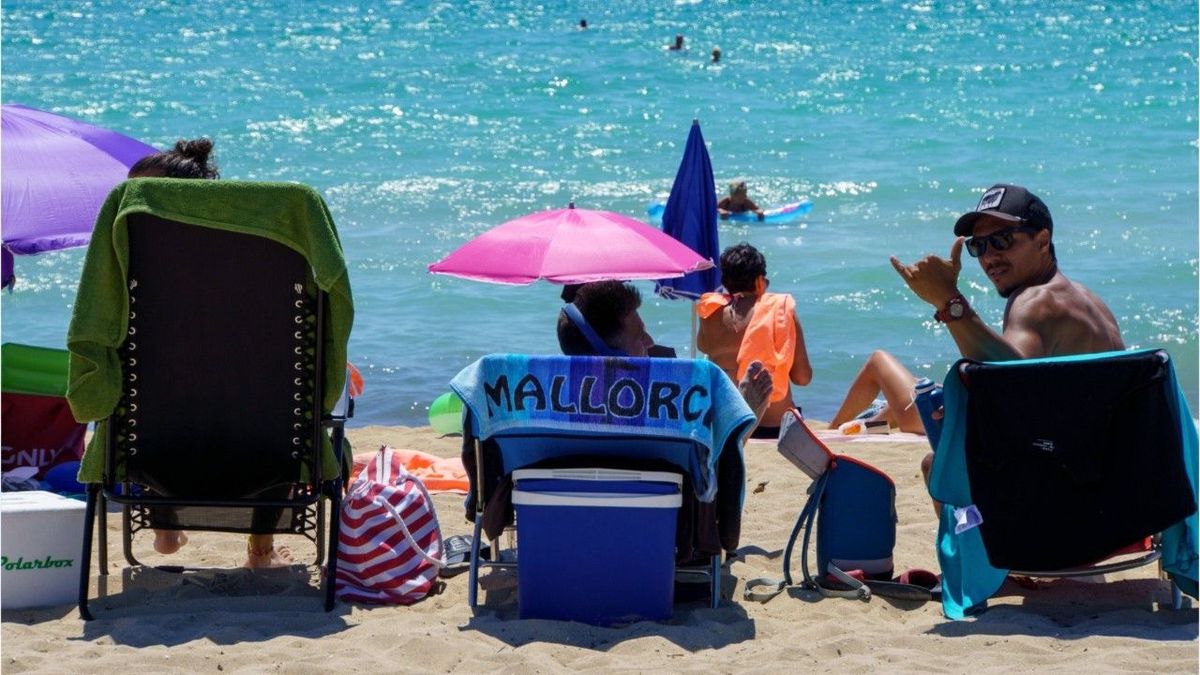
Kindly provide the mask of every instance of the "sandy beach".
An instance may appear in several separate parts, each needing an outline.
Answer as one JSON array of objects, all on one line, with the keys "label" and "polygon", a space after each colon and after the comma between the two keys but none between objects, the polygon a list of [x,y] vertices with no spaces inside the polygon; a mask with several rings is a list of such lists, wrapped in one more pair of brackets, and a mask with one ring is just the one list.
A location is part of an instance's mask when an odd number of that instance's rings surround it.
[{"label": "sandy beach", "polygon": [[[772,443],[752,442],[746,449],[748,483],[740,553],[724,583],[726,599],[716,611],[696,603],[677,603],[672,621],[603,629],[575,623],[516,619],[515,580],[496,578],[480,596],[484,606],[473,612],[466,603],[466,574],[447,579],[441,592],[407,608],[338,604],[330,614],[320,611],[315,568],[300,566],[254,573],[233,568],[245,557],[243,537],[198,532],[176,558],[200,565],[226,566],[221,570],[183,576],[123,567],[118,548],[119,518],[109,516],[111,575],[92,586],[94,621],[84,623],[73,606],[3,612],[1,670],[5,673],[118,671],[132,666],[142,672],[323,673],[338,669],[354,672],[696,672],[863,671],[1006,672],[1026,670],[1184,672],[1197,672],[1197,609],[1171,610],[1169,588],[1152,567],[1107,577],[1105,584],[1069,580],[1038,582],[1036,589],[1007,582],[984,615],[962,623],[944,620],[939,603],[909,604],[876,597],[868,602],[826,598],[795,588],[765,604],[741,600],[746,579],[780,575],[782,548],[803,502],[809,479],[778,454]],[[916,464],[926,447],[923,437],[895,434],[885,437],[842,437],[830,446],[882,468],[896,480],[898,496],[897,568],[937,569],[933,543],[936,525]],[[452,457],[459,453],[460,438],[436,436],[431,428],[367,427],[348,431],[357,454],[386,444]],[[434,497],[444,534],[471,533],[457,494]],[[145,561],[168,561],[152,554],[148,534],[135,540],[135,549]],[[300,561],[313,554],[310,543],[284,539]]]}]

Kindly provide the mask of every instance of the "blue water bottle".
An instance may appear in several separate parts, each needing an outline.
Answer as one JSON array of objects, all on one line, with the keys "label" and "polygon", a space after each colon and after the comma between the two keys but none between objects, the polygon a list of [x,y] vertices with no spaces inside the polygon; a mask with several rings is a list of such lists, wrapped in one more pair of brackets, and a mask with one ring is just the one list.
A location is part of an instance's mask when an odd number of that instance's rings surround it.
[{"label": "blue water bottle", "polygon": [[934,418],[933,413],[943,406],[943,391],[934,381],[928,378],[921,378],[916,384],[914,390],[916,404],[928,439],[932,447],[936,450],[942,429],[942,420]]}]

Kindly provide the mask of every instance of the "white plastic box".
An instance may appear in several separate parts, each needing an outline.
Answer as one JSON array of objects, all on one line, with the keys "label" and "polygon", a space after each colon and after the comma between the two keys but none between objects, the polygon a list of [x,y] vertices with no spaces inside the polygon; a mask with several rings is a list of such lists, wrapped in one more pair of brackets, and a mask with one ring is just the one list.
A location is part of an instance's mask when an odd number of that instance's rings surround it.
[{"label": "white plastic box", "polygon": [[0,608],[12,609],[68,604],[77,601],[85,511],[84,502],[43,491],[0,492]]}]

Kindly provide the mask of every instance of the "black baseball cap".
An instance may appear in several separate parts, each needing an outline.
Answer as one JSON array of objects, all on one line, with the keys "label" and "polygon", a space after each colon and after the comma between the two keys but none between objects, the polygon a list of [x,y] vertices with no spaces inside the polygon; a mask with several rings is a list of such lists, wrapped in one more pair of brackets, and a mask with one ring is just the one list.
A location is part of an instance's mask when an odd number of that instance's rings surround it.
[{"label": "black baseball cap", "polygon": [[1006,184],[996,184],[985,191],[979,201],[974,211],[962,215],[953,227],[956,236],[971,236],[976,221],[983,216],[992,216],[1000,219],[1053,231],[1053,222],[1048,208],[1041,199],[1021,186]]}]

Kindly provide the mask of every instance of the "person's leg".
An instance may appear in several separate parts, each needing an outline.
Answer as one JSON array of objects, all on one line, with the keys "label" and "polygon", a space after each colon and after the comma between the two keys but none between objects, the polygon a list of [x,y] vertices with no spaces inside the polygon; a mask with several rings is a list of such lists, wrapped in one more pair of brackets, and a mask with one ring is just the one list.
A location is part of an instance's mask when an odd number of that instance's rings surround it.
[{"label": "person's leg", "polygon": [[770,373],[758,362],[754,362],[748,369],[746,374],[738,384],[738,388],[746,402],[755,414],[758,421],[762,420],[764,414],[769,407],[773,384]]},{"label": "person's leg", "polygon": [[877,350],[867,360],[851,385],[843,402],[830,424],[832,429],[852,419],[873,402],[881,391],[889,405],[882,416],[902,431],[923,434],[924,429],[913,401],[913,387],[917,380],[897,359],[885,351]]},{"label": "person's leg", "polygon": [[156,552],[166,555],[173,554],[189,541],[186,535],[182,530],[159,528],[168,528],[178,524],[177,512],[173,507],[157,506],[150,509],[150,521],[155,536],[153,547]]},{"label": "person's leg", "polygon": [[160,554],[169,555],[178,551],[181,547],[187,543],[188,539],[185,533],[179,530],[170,530],[154,529],[155,539],[153,545],[154,550]]},{"label": "person's leg", "polygon": [[293,560],[289,550],[285,547],[275,548],[272,534],[250,534],[247,540],[247,559],[243,567],[254,569],[263,568],[281,567],[291,565]]},{"label": "person's leg", "polygon": [[[272,532],[276,530],[285,509],[277,507],[255,507],[252,513],[251,533],[247,538],[247,560],[244,566],[248,568],[262,568],[289,566],[293,561],[290,551],[285,547],[275,548]],[[290,494],[291,488],[287,486],[280,486],[264,492],[261,496],[265,498],[275,498],[284,499]]]},{"label": "person's leg", "polygon": [[[925,455],[920,463],[920,467],[924,480],[925,485],[928,487],[934,454],[931,452]],[[936,500],[931,500],[936,513],[940,516],[942,504]]]}]

